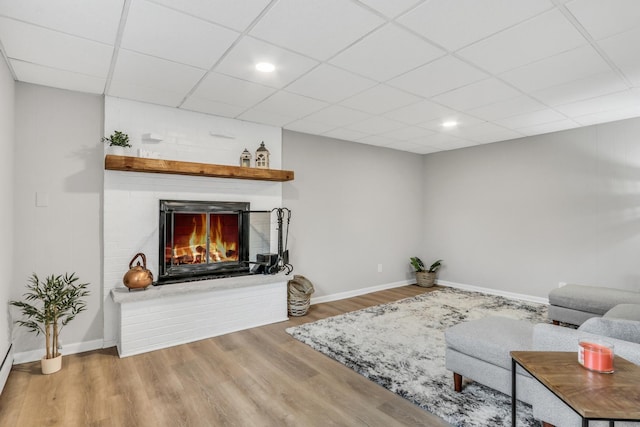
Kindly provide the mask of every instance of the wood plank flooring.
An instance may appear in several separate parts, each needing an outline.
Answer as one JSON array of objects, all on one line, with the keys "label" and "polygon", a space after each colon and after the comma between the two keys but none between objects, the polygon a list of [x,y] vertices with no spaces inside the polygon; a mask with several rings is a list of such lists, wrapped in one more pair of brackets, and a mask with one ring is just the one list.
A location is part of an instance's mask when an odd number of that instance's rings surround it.
[{"label": "wood plank flooring", "polygon": [[53,375],[41,375],[39,362],[14,366],[0,399],[0,426],[90,426],[94,427],[117,426],[350,426],[448,426],[447,423],[289,336],[284,330],[288,327],[416,295],[436,289],[407,286],[313,306],[305,317],[292,318],[288,321],[122,359],[118,357],[115,347],[63,357],[63,370]]}]

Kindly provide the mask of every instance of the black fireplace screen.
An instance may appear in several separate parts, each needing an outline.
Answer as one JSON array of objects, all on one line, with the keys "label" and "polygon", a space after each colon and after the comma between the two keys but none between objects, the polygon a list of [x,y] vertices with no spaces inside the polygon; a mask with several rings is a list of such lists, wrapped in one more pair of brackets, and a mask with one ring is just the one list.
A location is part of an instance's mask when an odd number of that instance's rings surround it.
[{"label": "black fireplace screen", "polygon": [[259,258],[259,254],[271,253],[275,250],[272,244],[272,211],[250,211],[250,204],[243,202],[213,202],[160,200],[160,245],[160,261],[158,283],[172,283],[211,278],[251,274],[251,262]]}]

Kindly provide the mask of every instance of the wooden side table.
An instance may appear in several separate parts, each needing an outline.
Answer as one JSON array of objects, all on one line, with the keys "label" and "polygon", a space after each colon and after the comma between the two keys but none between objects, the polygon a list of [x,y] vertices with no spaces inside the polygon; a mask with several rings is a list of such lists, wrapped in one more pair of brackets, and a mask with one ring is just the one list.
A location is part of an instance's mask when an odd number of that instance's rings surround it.
[{"label": "wooden side table", "polygon": [[512,360],[512,426],[516,427],[516,367],[519,365],[578,414],[582,419],[582,427],[588,427],[590,420],[609,420],[611,426],[617,421],[640,421],[640,367],[619,356],[614,357],[614,374],[604,374],[591,371],[578,364],[577,352],[519,351],[510,352]]}]

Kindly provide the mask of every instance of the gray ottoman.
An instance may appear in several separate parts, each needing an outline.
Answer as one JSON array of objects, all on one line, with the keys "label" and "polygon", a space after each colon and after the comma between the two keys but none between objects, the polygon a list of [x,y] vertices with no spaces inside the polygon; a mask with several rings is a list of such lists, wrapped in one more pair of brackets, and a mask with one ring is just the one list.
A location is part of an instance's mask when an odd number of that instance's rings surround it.
[{"label": "gray ottoman", "polygon": [[587,286],[571,284],[560,288],[554,289],[549,293],[549,303],[548,318],[555,324],[562,322],[575,325],[580,325],[589,318],[594,317],[600,317],[617,305],[625,303],[640,304],[640,292],[600,287]]},{"label": "gray ottoman", "polygon": [[619,319],[640,321],[640,304],[618,304],[610,310],[605,313],[602,317],[607,318]]},{"label": "gray ottoman", "polygon": [[[456,391],[462,391],[462,377],[470,379],[511,396],[511,361],[510,352],[516,350],[532,350],[533,324],[529,322],[505,317],[493,316],[461,323],[450,328],[445,331],[446,348],[446,368],[454,373],[454,387]],[[527,373],[519,368],[517,378],[518,399],[530,404],[530,384],[533,380]]]}]

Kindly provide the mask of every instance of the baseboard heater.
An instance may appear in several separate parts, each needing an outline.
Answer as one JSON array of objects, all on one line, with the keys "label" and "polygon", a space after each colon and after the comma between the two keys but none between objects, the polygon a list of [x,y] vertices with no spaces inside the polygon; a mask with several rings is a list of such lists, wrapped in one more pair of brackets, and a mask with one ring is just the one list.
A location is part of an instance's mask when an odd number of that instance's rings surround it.
[{"label": "baseboard heater", "polygon": [[6,354],[4,356],[2,363],[0,366],[0,395],[9,376],[13,363],[12,343],[8,349]]}]

